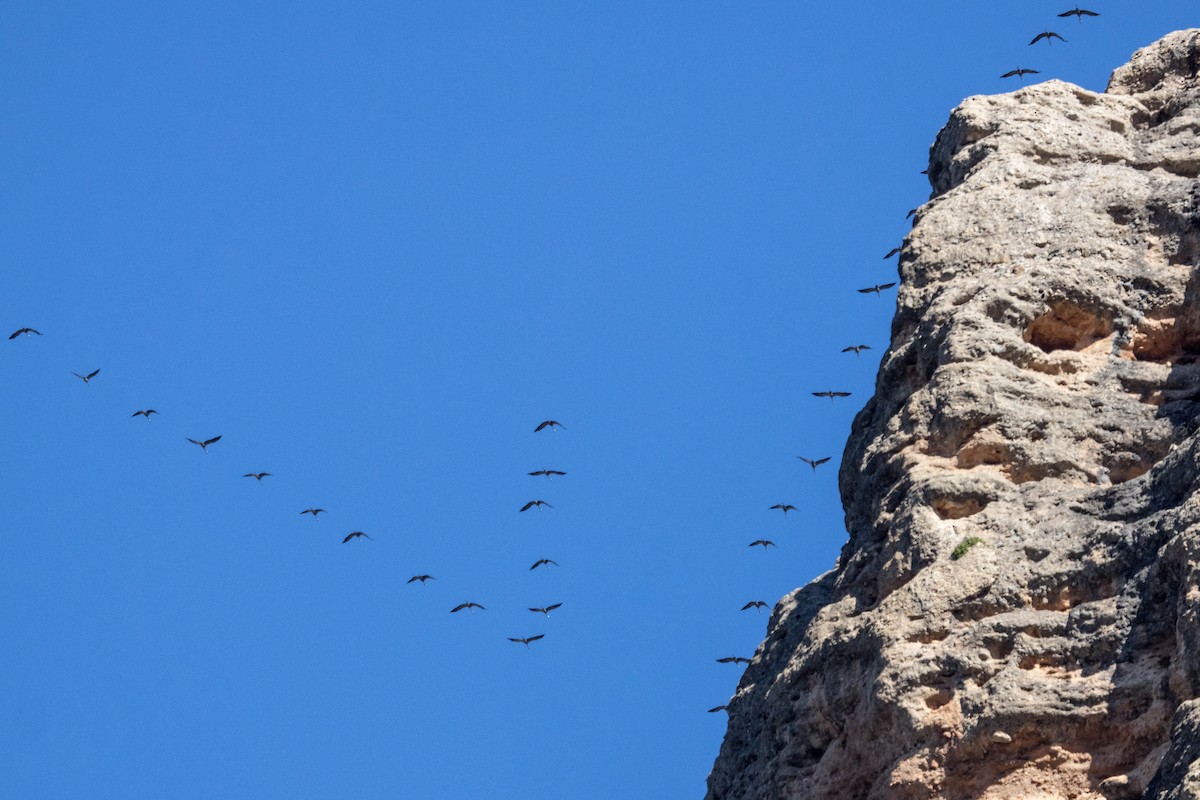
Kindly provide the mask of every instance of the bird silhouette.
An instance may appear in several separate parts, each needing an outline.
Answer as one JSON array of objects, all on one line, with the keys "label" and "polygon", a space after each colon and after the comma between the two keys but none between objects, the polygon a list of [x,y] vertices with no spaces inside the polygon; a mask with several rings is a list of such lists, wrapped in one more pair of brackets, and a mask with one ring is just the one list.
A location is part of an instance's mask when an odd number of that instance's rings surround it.
[{"label": "bird silhouette", "polygon": [[72,374],[79,378],[86,384],[90,384],[90,380],[100,373],[100,369],[97,369],[92,372],[86,375],[82,375],[78,373],[72,372]]},{"label": "bird silhouette", "polygon": [[764,608],[768,608],[768,604],[763,601],[758,600],[754,601],[751,601],[742,607],[742,611],[748,610],[751,608],[755,608],[760,611]]},{"label": "bird silhouette", "polygon": [[813,396],[820,397],[826,397],[830,398],[832,403],[834,398],[841,397],[848,397],[852,393],[848,392],[827,390],[820,392],[812,392]]},{"label": "bird silhouette", "polygon": [[299,513],[302,515],[305,514],[311,514],[314,519],[318,519],[318,515],[321,513],[327,513],[325,509],[319,508],[308,508]]},{"label": "bird silhouette", "polygon": [[363,538],[370,539],[373,538],[363,532],[359,531],[354,531],[347,535],[342,541],[343,544],[347,543],[353,539],[359,539]]},{"label": "bird silhouette", "polygon": [[1039,71],[1035,70],[1019,68],[1019,69],[1012,70],[1000,76],[1002,79],[1014,76],[1019,77],[1023,82],[1023,76],[1026,74],[1040,74]]},{"label": "bird silhouette", "polygon": [[530,637],[519,638],[507,637],[510,641],[517,643],[521,643],[528,647],[529,643],[544,638],[544,634]]},{"label": "bird silhouette", "polygon": [[152,415],[160,413],[153,409],[148,409],[136,411],[130,417],[144,416],[148,421]]},{"label": "bird silhouette", "polygon": [[210,439],[201,441],[185,437],[188,441],[201,447],[204,452],[207,452],[207,447],[212,444],[220,440],[223,437],[219,435]]},{"label": "bird silhouette", "polygon": [[540,512],[542,506],[553,508],[552,505],[542,500],[533,500],[526,503],[519,511],[524,512],[536,506]]},{"label": "bird silhouette", "polygon": [[31,334],[42,335],[39,331],[28,327],[22,327],[10,335],[7,339],[11,340],[16,338],[23,334],[27,335]]},{"label": "bird silhouette", "polygon": [[721,711],[725,711],[729,709],[727,705],[719,705],[709,709],[707,713],[713,713]]},{"label": "bird silhouette", "polygon": [[885,284],[879,284],[869,287],[856,290],[860,293],[867,294],[872,292],[877,294],[877,296],[882,292],[880,291],[896,286],[896,282],[890,282]]},{"label": "bird silhouette", "polygon": [[748,547],[762,546],[765,552],[769,546],[777,546],[773,541],[760,539],[755,541],[751,543]]},{"label": "bird silhouette", "polygon": [[736,657],[726,657],[715,660],[719,663],[746,664],[751,663],[751,659]]},{"label": "bird silhouette", "polygon": [[1052,41],[1055,37],[1065,43],[1067,41],[1063,37],[1056,33],[1051,31],[1046,31],[1038,34],[1028,45],[1032,45],[1043,39],[1045,39],[1048,43],[1052,45]]},{"label": "bird silhouette", "polygon": [[423,585],[425,585],[427,581],[436,579],[433,576],[425,574],[423,575],[416,575],[410,578],[405,584],[410,584],[414,582],[419,582]]},{"label": "bird silhouette", "polygon": [[893,256],[901,252],[902,246],[897,247],[893,248],[882,258],[885,260],[889,259]]},{"label": "bird silhouette", "polygon": [[920,207],[916,207],[909,210],[906,215],[905,219],[907,220],[916,214]]},{"label": "bird silhouette", "polygon": [[539,432],[546,428],[549,428],[553,430],[560,428],[566,428],[562,424],[555,420],[545,420],[536,426],[533,432]]},{"label": "bird silhouette", "polygon": [[546,476],[549,480],[553,476],[564,476],[568,473],[562,471],[546,469],[538,470],[527,474],[531,476]]},{"label": "bird silhouette", "polygon": [[530,568],[531,571],[543,565],[548,565],[559,566],[558,563],[550,559],[542,558],[533,564]]},{"label": "bird silhouette", "polygon": [[783,511],[785,518],[789,510],[799,510],[794,505],[788,504],[783,504],[777,503],[769,508],[769,510],[773,510],[778,509]]},{"label": "bird silhouette", "polygon": [[798,459],[807,464],[812,468],[814,475],[816,472],[816,468],[821,465],[829,461],[831,457],[826,457],[819,459],[809,459],[801,456],[797,456]]},{"label": "bird silhouette", "polygon": [[540,608],[528,608],[532,612],[536,612],[541,613],[546,616],[549,616],[549,612],[561,607],[562,603],[556,603],[554,604]]},{"label": "bird silhouette", "polygon": [[1100,15],[1096,12],[1086,10],[1076,7],[1075,9],[1056,15],[1061,18],[1068,17],[1073,15],[1077,17],[1077,20],[1081,23],[1084,16],[1096,17]]},{"label": "bird silhouette", "polygon": [[868,345],[862,344],[860,345],[850,346],[842,349],[841,353],[854,352],[857,358],[860,356],[861,351],[871,349]]},{"label": "bird silhouette", "polygon": [[484,606],[474,602],[465,602],[453,608],[450,613],[454,613],[466,609],[474,609],[487,610]]},{"label": "bird silhouette", "polygon": [[261,483],[263,477],[271,476],[272,474],[268,472],[260,472],[258,473],[248,473],[243,475],[243,477],[254,478]]}]

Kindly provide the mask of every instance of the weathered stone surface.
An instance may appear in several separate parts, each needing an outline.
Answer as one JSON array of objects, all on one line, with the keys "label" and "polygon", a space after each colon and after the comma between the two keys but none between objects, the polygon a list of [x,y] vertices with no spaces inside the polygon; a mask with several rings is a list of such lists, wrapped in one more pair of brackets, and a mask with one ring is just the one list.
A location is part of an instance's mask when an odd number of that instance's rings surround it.
[{"label": "weathered stone surface", "polygon": [[[898,308],[874,396],[856,418],[839,478],[850,537],[834,570],[782,600],[731,704],[728,732],[708,783],[711,800],[742,798],[1200,798],[1200,435],[1200,29],[1172,33],[1117,70],[1103,95],[1053,80],[1001,96],[969,98],[956,110],[931,149],[932,200],[921,209],[901,256]],[[983,540],[953,560],[954,548],[971,536]]]}]

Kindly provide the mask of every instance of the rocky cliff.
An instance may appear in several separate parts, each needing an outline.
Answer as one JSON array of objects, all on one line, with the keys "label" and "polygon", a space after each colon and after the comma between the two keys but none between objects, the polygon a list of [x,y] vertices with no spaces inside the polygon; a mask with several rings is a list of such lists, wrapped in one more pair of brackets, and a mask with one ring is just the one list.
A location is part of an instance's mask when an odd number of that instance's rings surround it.
[{"label": "rocky cliff", "polygon": [[955,110],[930,151],[933,198],[921,209],[901,255],[898,308],[873,398],[858,415],[842,462],[840,484],[850,538],[834,570],[782,600],[730,706],[729,729],[709,781],[709,798],[1200,798],[1200,298],[1200,29],[1174,33],[1140,52],[1114,73],[1104,94],[1052,80],[1005,95],[970,98]]}]

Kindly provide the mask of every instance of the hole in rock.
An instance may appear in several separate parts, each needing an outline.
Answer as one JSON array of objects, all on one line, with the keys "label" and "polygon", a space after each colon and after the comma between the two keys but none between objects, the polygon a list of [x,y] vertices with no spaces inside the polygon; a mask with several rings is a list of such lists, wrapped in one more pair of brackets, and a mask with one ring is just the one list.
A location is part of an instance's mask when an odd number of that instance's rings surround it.
[{"label": "hole in rock", "polygon": [[932,504],[933,511],[943,520],[964,518],[978,513],[986,507],[991,498],[979,496],[948,496],[935,499]]},{"label": "hole in rock", "polygon": [[953,699],[954,695],[950,689],[944,688],[940,688],[925,698],[925,702],[928,708],[933,709],[937,709],[943,707]]},{"label": "hole in rock", "polygon": [[1111,317],[1106,313],[1085,309],[1073,303],[1062,301],[1052,304],[1050,310],[1033,321],[1022,335],[1025,340],[1048,353],[1058,350],[1081,350],[1111,334],[1113,329]]}]

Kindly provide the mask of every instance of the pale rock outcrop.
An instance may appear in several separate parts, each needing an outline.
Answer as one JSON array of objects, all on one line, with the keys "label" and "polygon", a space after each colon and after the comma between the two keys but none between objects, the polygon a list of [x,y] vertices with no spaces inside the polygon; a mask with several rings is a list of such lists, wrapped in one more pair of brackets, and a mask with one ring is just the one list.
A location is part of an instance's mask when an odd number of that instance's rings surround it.
[{"label": "pale rock outcrop", "polygon": [[[842,463],[840,482],[849,538],[835,569],[781,601],[730,706],[729,729],[708,783],[710,800],[900,798],[1200,798],[1200,417],[1200,30],[1178,31],[1134,55],[1101,95],[1055,80],[1000,96],[972,97],[958,107],[930,150],[933,197],[919,212],[901,256],[898,307],[874,396],[857,416]],[[981,541],[951,558],[969,536]]]}]

